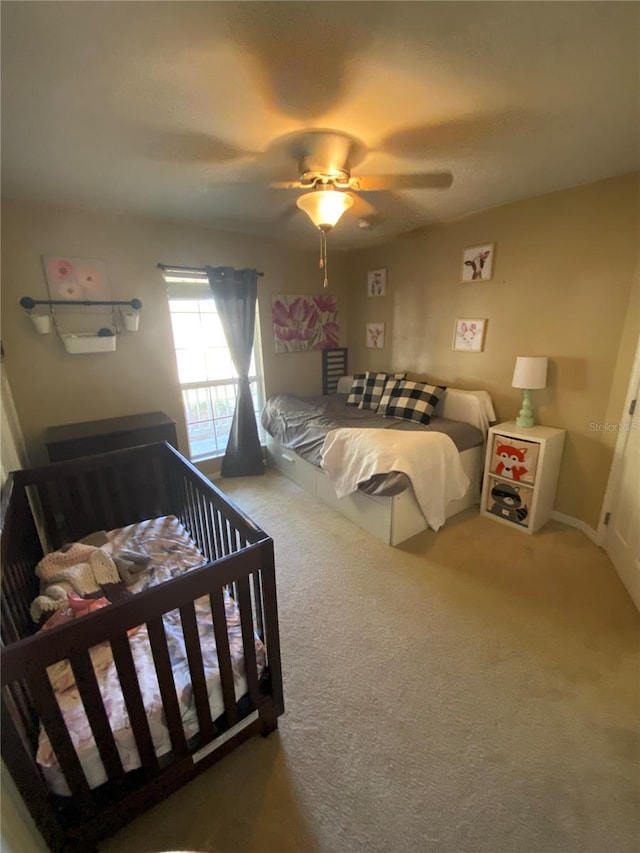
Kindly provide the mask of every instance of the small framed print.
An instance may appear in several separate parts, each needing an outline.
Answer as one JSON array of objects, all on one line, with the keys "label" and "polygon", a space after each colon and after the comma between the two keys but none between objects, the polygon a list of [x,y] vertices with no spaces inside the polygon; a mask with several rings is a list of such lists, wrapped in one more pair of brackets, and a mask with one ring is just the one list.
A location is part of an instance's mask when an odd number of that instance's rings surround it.
[{"label": "small framed print", "polygon": [[457,319],[455,322],[452,349],[457,351],[480,352],[484,349],[484,341],[486,326],[486,319]]},{"label": "small framed print", "polygon": [[495,248],[495,243],[494,243],[465,248],[463,254],[460,281],[464,283],[478,281],[486,282],[492,279]]},{"label": "small framed print", "polygon": [[387,272],[386,268],[373,270],[368,272],[367,283],[367,295],[370,297],[378,297],[386,295],[386,286]]},{"label": "small framed print", "polygon": [[368,323],[366,326],[366,344],[368,348],[384,348],[385,342],[385,323]]}]

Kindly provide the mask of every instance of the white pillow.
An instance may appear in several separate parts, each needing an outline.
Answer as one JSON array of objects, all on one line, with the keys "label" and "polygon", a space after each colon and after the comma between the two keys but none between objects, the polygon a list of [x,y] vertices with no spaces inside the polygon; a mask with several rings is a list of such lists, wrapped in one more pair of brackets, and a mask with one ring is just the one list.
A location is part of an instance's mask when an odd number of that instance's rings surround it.
[{"label": "white pillow", "polygon": [[349,394],[352,385],[353,379],[353,375],[341,377],[338,381],[336,393],[341,394]]},{"label": "white pillow", "polygon": [[469,423],[479,429],[486,434],[491,423],[496,421],[496,416],[490,396],[487,391],[467,391],[449,387],[436,406],[433,416],[438,416]]}]

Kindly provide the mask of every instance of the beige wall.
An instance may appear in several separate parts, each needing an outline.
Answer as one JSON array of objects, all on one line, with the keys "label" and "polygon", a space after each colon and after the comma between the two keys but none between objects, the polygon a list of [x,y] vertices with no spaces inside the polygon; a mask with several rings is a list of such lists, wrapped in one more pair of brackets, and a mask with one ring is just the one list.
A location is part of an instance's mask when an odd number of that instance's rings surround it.
[{"label": "beige wall", "polygon": [[[321,393],[320,352],[275,354],[271,324],[271,294],[321,293],[322,288],[316,253],[295,251],[272,240],[220,232],[209,229],[146,219],[93,213],[6,200],[3,206],[2,231],[2,334],[6,368],[32,464],[46,462],[43,439],[46,426],[159,410],[164,411],[177,421],[180,448],[188,452],[165,289],[157,262],[201,266],[205,263],[257,268],[266,274],[259,281],[259,300],[266,392]],[[69,355],[54,335],[38,335],[18,303],[20,297],[48,298],[40,256],[47,254],[106,259],[113,299],[141,298],[140,332],[119,337],[116,353]],[[331,289],[338,297],[342,335],[346,336],[346,299],[341,296],[343,257],[333,253]]]},{"label": "beige wall", "polygon": [[[462,388],[487,388],[492,395],[500,422],[515,417],[520,406],[520,392],[510,387],[516,355],[546,355],[550,357],[549,388],[532,394],[538,421],[568,430],[555,508],[596,527],[612,456],[615,434],[593,432],[589,425],[610,416],[609,393],[622,405],[635,341],[640,327],[637,302],[629,299],[638,253],[638,176],[625,176],[519,202],[449,223],[443,223],[383,245],[351,253],[349,262],[351,323],[349,341],[352,369],[405,369],[414,375]],[[462,248],[489,242],[497,243],[492,282],[459,284]],[[488,318],[485,348],[481,354],[451,351],[455,318]],[[366,270],[380,267],[388,268],[388,296],[381,298],[366,298]],[[384,351],[365,348],[365,321],[387,322],[387,343]]]},{"label": "beige wall", "polygon": [[[389,243],[344,255],[333,251],[331,289],[339,298],[342,343],[350,346],[350,369],[400,369],[454,386],[489,389],[501,421],[516,416],[521,395],[510,385],[515,355],[544,354],[551,358],[548,390],[534,393],[534,405],[540,422],[567,428],[568,436],[555,508],[596,527],[616,434],[591,431],[589,424],[618,418],[640,322],[631,286],[637,260],[638,176],[627,176],[528,200],[427,229]],[[187,448],[164,286],[156,265],[157,261],[197,266],[207,263],[257,267],[266,273],[260,281],[261,333],[267,394],[283,391],[311,395],[320,391],[320,353],[275,354],[269,314],[273,293],[320,293],[316,253],[295,251],[274,241],[147,219],[95,214],[12,201],[3,203],[2,330],[6,368],[32,463],[45,462],[43,438],[45,426],[163,409],[178,422],[180,447]],[[70,356],[53,336],[38,336],[17,303],[21,295],[47,296],[40,255],[56,253],[106,259],[114,298],[140,297],[144,303],[139,333],[121,336],[116,353]],[[459,284],[462,247],[495,241],[494,279],[489,283]],[[488,318],[485,352],[478,354],[452,352],[450,348],[455,317]],[[366,298],[366,272],[379,266],[388,268],[388,296]],[[365,348],[365,321],[387,322],[387,341],[384,351]]]}]

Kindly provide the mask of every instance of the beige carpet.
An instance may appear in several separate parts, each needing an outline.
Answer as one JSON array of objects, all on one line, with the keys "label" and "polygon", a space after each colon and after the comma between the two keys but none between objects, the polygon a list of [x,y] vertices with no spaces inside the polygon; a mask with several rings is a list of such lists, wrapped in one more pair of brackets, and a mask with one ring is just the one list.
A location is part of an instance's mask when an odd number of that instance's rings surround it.
[{"label": "beige carpet", "polygon": [[425,532],[397,550],[376,541],[274,472],[263,477],[223,481],[223,489],[275,539],[286,707],[278,733],[265,740],[255,738],[101,846],[104,853],[194,849],[208,853],[372,853],[622,853],[639,850],[638,747],[639,700],[638,649],[640,619],[606,556],[578,531],[553,523],[532,538],[469,511],[449,521],[439,533]]}]

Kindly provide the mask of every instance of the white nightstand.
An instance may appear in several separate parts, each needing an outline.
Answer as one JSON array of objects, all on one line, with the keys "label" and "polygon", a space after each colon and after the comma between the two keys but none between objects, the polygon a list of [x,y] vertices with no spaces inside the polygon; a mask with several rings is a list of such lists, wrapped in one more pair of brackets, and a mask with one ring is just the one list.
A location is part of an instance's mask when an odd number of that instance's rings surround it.
[{"label": "white nightstand", "polygon": [[481,514],[529,533],[537,531],[548,521],[552,513],[566,430],[538,425],[528,428],[518,428],[514,420],[491,427],[488,434],[481,505]]}]

